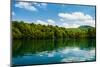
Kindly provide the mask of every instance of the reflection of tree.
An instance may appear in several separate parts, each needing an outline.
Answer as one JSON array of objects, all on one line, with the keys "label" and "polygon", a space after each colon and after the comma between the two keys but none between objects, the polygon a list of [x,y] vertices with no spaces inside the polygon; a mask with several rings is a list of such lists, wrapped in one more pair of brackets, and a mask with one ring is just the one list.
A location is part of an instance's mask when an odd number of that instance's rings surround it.
[{"label": "reflection of tree", "polygon": [[12,49],[12,53],[14,57],[18,56],[22,56],[26,54],[34,54],[40,52],[47,51],[51,51],[56,50],[57,51],[59,49],[63,49],[67,47],[74,47],[72,48],[77,47],[79,47],[81,49],[90,49],[95,47],[95,39],[60,39],[52,40],[54,39],[49,39],[47,40],[14,40],[13,42]]}]

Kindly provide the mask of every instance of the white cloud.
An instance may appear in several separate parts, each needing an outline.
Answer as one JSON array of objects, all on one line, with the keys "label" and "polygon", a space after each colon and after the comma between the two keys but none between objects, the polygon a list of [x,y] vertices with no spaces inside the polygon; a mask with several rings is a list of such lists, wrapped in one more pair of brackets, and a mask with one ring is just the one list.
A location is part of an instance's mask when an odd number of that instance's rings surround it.
[{"label": "white cloud", "polygon": [[95,27],[95,20],[85,20],[84,23],[91,26]]},{"label": "white cloud", "polygon": [[32,7],[32,3],[28,2],[30,3],[26,2],[17,2],[19,3],[15,4],[15,7],[23,8],[27,10],[33,11],[37,11],[37,10],[33,5]]},{"label": "white cloud", "polygon": [[54,20],[50,19],[46,20],[48,21],[38,20],[34,23],[36,24],[47,25],[54,25],[52,26],[58,25],[59,27],[72,28],[76,28],[80,26],[81,25],[75,24],[71,24],[65,23],[65,22],[60,25],[57,24]]},{"label": "white cloud", "polygon": [[47,21],[49,25],[55,25],[55,21],[51,19],[48,19]]},{"label": "white cloud", "polygon": [[41,20],[37,20],[35,24],[37,24],[48,25],[48,23]]},{"label": "white cloud", "polygon": [[65,20],[61,18],[60,21],[65,21]]},{"label": "white cloud", "polygon": [[51,19],[46,20],[48,21],[37,20],[35,24],[39,24],[46,25],[55,25],[55,21]]},{"label": "white cloud", "polygon": [[40,4],[35,2],[34,4],[33,2],[34,5],[40,7],[41,5]]},{"label": "white cloud", "polygon": [[[74,27],[76,27],[80,25],[89,25],[95,27],[95,21],[92,16],[91,16],[87,14],[85,14],[81,12],[74,12],[72,13],[59,13],[58,16],[62,18],[61,19],[60,21],[62,21],[66,22],[66,23],[65,25],[65,23],[62,25],[67,26],[69,26],[69,24],[67,24],[67,23],[71,23],[70,22],[74,24],[71,24],[71,28],[73,26]],[[75,25],[76,25],[77,26],[75,26]]]},{"label": "white cloud", "polygon": [[46,8],[47,4],[45,3],[33,3],[34,5],[39,7],[42,8]]},{"label": "white cloud", "polygon": [[69,28],[77,28],[81,25],[75,24],[74,24],[62,23],[62,27]]},{"label": "white cloud", "polygon": [[15,14],[15,12],[12,12],[12,16],[16,15]]},{"label": "white cloud", "polygon": [[89,20],[94,19],[89,15],[85,15],[84,13],[80,12],[76,12],[72,13],[59,13],[58,16],[68,20]]},{"label": "white cloud", "polygon": [[47,4],[45,3],[41,3],[42,6],[47,6]]}]

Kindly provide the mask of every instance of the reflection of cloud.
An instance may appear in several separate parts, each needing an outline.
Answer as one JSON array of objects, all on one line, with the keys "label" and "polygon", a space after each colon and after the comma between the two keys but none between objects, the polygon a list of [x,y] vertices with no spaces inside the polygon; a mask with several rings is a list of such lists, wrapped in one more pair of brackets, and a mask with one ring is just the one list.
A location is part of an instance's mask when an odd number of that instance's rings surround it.
[{"label": "reflection of cloud", "polygon": [[61,51],[63,54],[64,55],[66,56],[62,58],[64,59],[61,60],[61,62],[71,62],[82,61],[93,60],[95,57],[94,58],[95,54],[95,50],[85,51],[87,50],[81,50],[78,48],[74,48],[76,49],[66,49]]},{"label": "reflection of cloud", "polygon": [[32,7],[32,3],[28,2],[18,2],[19,3],[15,4],[15,7],[21,8],[31,11],[37,11],[37,10],[33,5]]},{"label": "reflection of cloud", "polygon": [[81,49],[77,48],[66,48],[60,52],[64,53],[62,54],[64,54],[75,51],[79,51]]},{"label": "reflection of cloud", "polygon": [[45,51],[37,53],[38,56],[43,56],[48,53],[46,52],[48,51]]},{"label": "reflection of cloud", "polygon": [[79,59],[78,57],[68,57],[70,58],[65,58],[60,61],[63,62],[74,62],[81,61],[85,61],[87,59],[83,58]]},{"label": "reflection of cloud", "polygon": [[66,47],[68,48],[61,49],[58,51],[57,52],[54,50],[50,52],[46,51],[38,53],[37,55],[41,57],[52,58],[50,57],[55,58],[56,57],[60,59],[62,60],[58,62],[71,62],[84,61],[89,61],[87,60],[91,61],[95,59],[95,49],[91,50],[80,50],[82,49],[75,47],[77,48],[72,48]]},{"label": "reflection of cloud", "polygon": [[40,54],[39,56],[44,56]]},{"label": "reflection of cloud", "polygon": [[54,51],[53,51],[49,53],[48,52],[48,57],[55,57],[53,56],[57,53]]},{"label": "reflection of cloud", "polygon": [[53,57],[55,55],[53,53],[49,53],[48,56],[49,57]]},{"label": "reflection of cloud", "polygon": [[[64,23],[62,26],[64,26],[64,27],[76,27],[81,25],[89,25],[95,27],[95,20],[93,19],[93,17],[87,14],[85,14],[81,12],[73,12],[73,13],[60,13],[57,15],[62,19],[59,20],[64,21],[65,23]],[[73,23],[73,24],[69,25],[70,23]],[[65,23],[66,23],[66,24]],[[68,23],[69,23],[69,24]],[[65,24],[65,25],[64,24]],[[75,26],[76,25],[76,26]]]},{"label": "reflection of cloud", "polygon": [[55,51],[50,52],[46,51],[38,53],[39,56],[43,56],[52,57],[56,54]]}]

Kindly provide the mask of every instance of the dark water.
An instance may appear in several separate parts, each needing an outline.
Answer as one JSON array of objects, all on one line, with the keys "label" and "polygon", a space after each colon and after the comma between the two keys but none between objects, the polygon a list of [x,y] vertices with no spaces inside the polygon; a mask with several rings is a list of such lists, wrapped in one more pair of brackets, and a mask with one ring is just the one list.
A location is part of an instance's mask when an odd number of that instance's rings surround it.
[{"label": "dark water", "polygon": [[77,39],[60,39],[56,40],[14,40],[12,46],[12,64],[15,65],[25,65],[34,64],[32,65],[41,64],[57,63],[68,62],[73,62],[88,61],[94,61],[96,60],[95,55],[95,47],[96,43],[95,39],[79,39],[81,40]]}]

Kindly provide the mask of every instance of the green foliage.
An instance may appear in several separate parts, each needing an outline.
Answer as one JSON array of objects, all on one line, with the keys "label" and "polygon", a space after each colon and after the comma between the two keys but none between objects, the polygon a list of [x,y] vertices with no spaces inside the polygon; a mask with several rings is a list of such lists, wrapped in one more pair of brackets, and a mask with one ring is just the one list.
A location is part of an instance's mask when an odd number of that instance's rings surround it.
[{"label": "green foliage", "polygon": [[95,38],[96,36],[96,29],[94,27],[88,26],[82,26],[78,28],[65,28],[56,26],[48,25],[47,26],[39,24],[30,23],[26,23],[23,21],[18,22],[20,21],[12,21],[12,33],[13,39],[51,39],[66,38],[76,38],[74,39],[83,38]]}]

